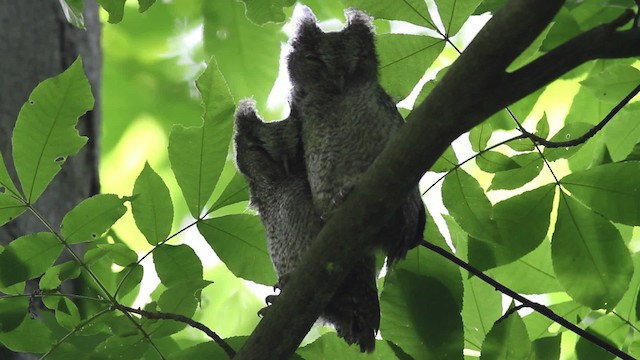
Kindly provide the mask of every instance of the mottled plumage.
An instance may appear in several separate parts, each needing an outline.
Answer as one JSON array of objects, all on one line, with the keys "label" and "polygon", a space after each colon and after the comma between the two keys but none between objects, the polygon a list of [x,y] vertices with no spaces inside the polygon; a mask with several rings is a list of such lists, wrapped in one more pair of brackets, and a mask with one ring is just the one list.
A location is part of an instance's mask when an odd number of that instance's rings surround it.
[{"label": "mottled plumage", "polygon": [[[363,12],[354,9],[346,11],[347,25],[342,31],[325,33],[317,26],[315,15],[306,7],[297,32],[291,44],[292,50],[288,58],[288,70],[293,87],[292,101],[300,116],[304,158],[314,205],[318,211],[327,217],[367,170],[392,135],[404,122],[394,103],[378,83],[378,66],[371,18]],[[380,234],[378,242],[387,253],[390,263],[401,258],[421,240],[425,222],[425,211],[417,186],[403,204],[402,208],[395,213]]]},{"label": "mottled plumage", "polygon": [[[242,100],[236,114],[235,133],[236,163],[239,170],[245,177],[249,187],[251,206],[258,211],[266,229],[268,248],[276,272],[280,279],[279,285],[283,287],[283,277],[291,273],[324,224],[313,203],[300,142],[299,120],[294,107],[291,117],[281,121],[265,123],[256,115],[254,101]],[[376,266],[373,254],[366,254],[356,264],[321,315],[321,319],[335,326],[338,334],[350,344],[358,343],[362,351],[373,351],[375,344],[375,334],[379,326],[379,305],[376,284]]]}]

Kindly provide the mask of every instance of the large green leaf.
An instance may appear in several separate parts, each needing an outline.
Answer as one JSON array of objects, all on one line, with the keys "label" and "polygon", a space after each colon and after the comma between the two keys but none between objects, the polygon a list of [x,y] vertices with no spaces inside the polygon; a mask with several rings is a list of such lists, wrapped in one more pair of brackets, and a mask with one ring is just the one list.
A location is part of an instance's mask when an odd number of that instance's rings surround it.
[{"label": "large green leaf", "polygon": [[29,299],[24,296],[20,296],[16,297],[8,297],[0,299],[0,333],[5,333],[13,330],[19,326],[25,318],[25,314],[29,311]]},{"label": "large green leaf", "polygon": [[212,59],[207,69],[200,77],[197,82],[197,86],[201,94],[204,108],[204,121],[202,126],[186,128],[180,125],[174,126],[169,139],[169,157],[174,174],[184,196],[192,216],[198,219],[213,191],[224,166],[231,138],[234,108],[234,104],[224,79],[216,64]]},{"label": "large green leaf", "polygon": [[99,194],[84,200],[68,213],[63,219],[60,228],[61,233],[69,244],[95,240],[104,233],[121,217],[126,213],[126,208],[123,203],[129,200],[127,197],[120,198],[113,194]]},{"label": "large green leaf", "polygon": [[473,14],[475,9],[483,1],[479,0],[468,0],[464,1],[452,0],[437,0],[436,3],[443,25],[444,23],[446,34],[450,37],[456,35],[462,26],[467,20],[469,16]]},{"label": "large green leaf", "polygon": [[169,288],[186,281],[203,280],[203,267],[198,257],[192,248],[186,245],[179,245],[175,246],[164,244],[154,250],[153,255],[156,271],[163,285]]},{"label": "large green leaf", "polygon": [[276,277],[266,246],[266,237],[264,228],[259,217],[255,216],[242,214],[243,215],[232,215],[204,220],[198,223],[198,229],[219,257],[236,276],[259,283],[272,286],[276,281]]},{"label": "large green leaf", "polygon": [[476,277],[465,278],[464,285],[464,298],[462,312],[462,316],[464,320],[465,347],[479,351],[481,349],[485,336],[490,330],[493,324],[500,316],[502,311],[501,302],[501,295],[491,286]]},{"label": "large green leaf", "polygon": [[464,346],[462,322],[459,303],[449,289],[441,282],[433,277],[413,273],[403,269],[396,269],[387,276],[385,286],[380,298],[381,304],[381,332],[384,338],[401,347],[404,352],[416,359],[463,359],[462,351]]},{"label": "large green leaf", "polygon": [[609,220],[629,225],[640,225],[640,190],[638,183],[640,176],[640,162],[634,161],[606,164],[582,171],[572,173],[561,179],[561,184],[577,199],[588,207],[604,216]]},{"label": "large green leaf", "polygon": [[627,290],[634,271],[630,254],[617,229],[609,222],[567,195],[562,195],[552,241],[552,256],[555,272],[560,282],[570,296],[578,302],[594,309],[613,309]]},{"label": "large green leaf", "polygon": [[445,42],[439,39],[418,35],[396,34],[383,34],[376,37],[376,43],[380,66],[380,83],[393,99],[400,100],[406,98],[424,74],[427,69],[444,49]]},{"label": "large green leaf", "polygon": [[133,193],[136,198],[131,204],[133,216],[137,226],[151,245],[156,245],[160,242],[166,239],[170,232],[173,219],[173,206],[168,189],[161,177],[152,169],[147,162],[145,166],[134,184]]},{"label": "large green leaf", "polygon": [[[265,104],[279,72],[279,59],[282,43],[286,42],[286,36],[282,29],[282,25],[270,23],[259,26],[251,22],[245,14],[245,8],[241,2],[234,0],[216,0],[214,1],[203,1],[201,6],[204,23],[204,48],[208,57],[214,56],[220,70],[224,74],[231,93],[235,99],[245,98],[250,96],[256,99],[258,104]],[[290,0],[278,0],[282,2],[273,6],[262,0],[253,0],[254,5],[267,6],[273,11],[280,11],[284,3],[292,2]],[[274,16],[274,13],[259,15],[263,17]],[[258,17],[257,13],[248,15],[253,18]],[[246,11],[253,10],[251,5]]]},{"label": "large green leaf", "polygon": [[621,65],[608,68],[602,72],[589,77],[580,83],[593,92],[598,99],[606,103],[616,104],[629,94],[631,90],[638,86],[640,82],[640,70],[628,65]]},{"label": "large green leaf", "polygon": [[367,0],[341,0],[345,7],[354,7],[365,11],[375,18],[390,20],[400,20],[409,22],[418,25],[435,29],[434,25],[424,0],[402,0],[404,1],[388,0],[375,1]]},{"label": "large green leaf", "polygon": [[481,239],[497,239],[499,235],[496,226],[491,222],[492,210],[492,206],[479,184],[477,180],[461,169],[458,170],[448,175],[444,181],[442,187],[442,195],[444,204],[449,212],[460,226],[471,236]]},{"label": "large green leaf", "polygon": [[488,190],[495,190],[502,189],[511,190],[519,188],[530,182],[532,180],[539,174],[544,167],[544,163],[538,152],[531,152],[533,153],[519,154],[511,157],[511,160],[517,164],[517,168],[499,172],[495,175]]},{"label": "large green leaf", "polygon": [[89,83],[83,71],[82,60],[78,59],[66,70],[61,74],[40,83],[33,91],[28,100],[21,109],[14,129],[12,141],[13,149],[13,157],[20,182],[28,202],[34,203],[42,193],[53,178],[58,172],[68,156],[76,154],[86,142],[88,138],[79,135],[75,127],[79,117],[85,113],[93,107],[94,102]]},{"label": "large green leaf", "polygon": [[607,123],[602,132],[605,143],[613,161],[621,161],[626,159],[628,155],[632,153],[636,144],[640,141],[640,123],[638,119],[640,112],[640,102],[636,102],[627,105],[615,116],[615,120]]},{"label": "large green leaf", "polygon": [[15,352],[44,353],[50,349],[54,342],[54,338],[51,330],[43,322],[32,319],[30,315],[24,314],[24,319],[17,328],[9,332],[0,332],[0,343],[6,348]]},{"label": "large green leaf", "polygon": [[518,314],[514,312],[496,323],[487,335],[482,347],[482,352],[480,360],[529,360],[533,350],[523,321]]},{"label": "large green leaf", "polygon": [[211,208],[215,210],[223,207],[229,205],[248,200],[249,198],[248,187],[243,175],[242,175],[235,170],[233,176],[218,198],[216,199]]},{"label": "large green leaf", "polygon": [[62,244],[54,234],[47,232],[41,232],[23,236],[11,242],[0,254],[0,287],[5,287],[40,276],[50,267],[51,267],[60,254],[63,248]]},{"label": "large green leaf", "polygon": [[555,185],[551,184],[515,196],[494,205],[493,210],[493,219],[497,225],[498,231],[500,235],[496,242],[496,251],[499,265],[513,261],[536,249],[544,239],[549,228],[550,216],[553,205]]}]

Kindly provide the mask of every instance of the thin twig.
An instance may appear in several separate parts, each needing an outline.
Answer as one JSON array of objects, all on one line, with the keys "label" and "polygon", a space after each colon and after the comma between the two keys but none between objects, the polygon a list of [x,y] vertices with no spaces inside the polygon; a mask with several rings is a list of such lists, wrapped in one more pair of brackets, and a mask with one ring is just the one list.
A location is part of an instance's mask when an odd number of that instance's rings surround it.
[{"label": "thin twig", "polygon": [[638,85],[619,103],[596,125],[583,135],[575,139],[567,141],[557,142],[547,140],[539,136],[522,129],[521,130],[525,136],[531,139],[535,142],[548,148],[555,148],[576,146],[585,142],[596,134],[625,106],[640,92],[640,85]]},{"label": "thin twig", "polygon": [[227,354],[232,359],[235,354],[235,350],[213,331],[203,324],[188,317],[178,314],[159,312],[152,312],[140,309],[136,309],[116,303],[113,307],[123,312],[131,313],[135,313],[149,319],[161,319],[177,321],[187,324],[194,328],[201,330],[217,343]]},{"label": "thin twig", "polygon": [[490,277],[466,262],[462,260],[446,250],[432,243],[422,240],[421,245],[444,257],[495,288],[502,293],[520,302],[524,306],[528,307],[582,337],[610,353],[626,360],[635,360],[635,358],[612,345],[604,341],[593,334],[586,331],[560,316],[547,307],[532,301],[514,291]]}]

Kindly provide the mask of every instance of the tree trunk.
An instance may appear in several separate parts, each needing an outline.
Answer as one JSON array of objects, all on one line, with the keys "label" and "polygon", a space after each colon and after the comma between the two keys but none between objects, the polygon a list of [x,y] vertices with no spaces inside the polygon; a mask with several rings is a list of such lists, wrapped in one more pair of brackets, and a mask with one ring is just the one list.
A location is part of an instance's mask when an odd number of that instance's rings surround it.
[{"label": "tree trunk", "polygon": [[[96,101],[94,110],[80,119],[78,127],[81,134],[90,137],[87,145],[75,156],[69,158],[59,173],[35,205],[39,212],[57,229],[64,215],[81,201],[99,191],[97,138],[100,124],[100,82],[102,62],[100,43],[100,23],[98,17],[98,5],[93,1],[86,1],[84,16],[86,31],[75,28],[66,21],[59,0],[30,1],[0,0],[0,82],[0,148],[10,174],[17,183],[11,155],[11,135],[19,112],[31,92],[41,81],[61,73],[80,55],[83,59],[85,69]],[[23,235],[45,230],[44,226],[30,213],[25,213],[17,219],[0,227],[0,245],[5,246],[13,240]],[[24,355],[12,354],[6,349],[0,348],[0,359],[29,358]],[[36,282],[27,285],[27,293],[38,287]],[[63,251],[62,262],[70,257]]]}]

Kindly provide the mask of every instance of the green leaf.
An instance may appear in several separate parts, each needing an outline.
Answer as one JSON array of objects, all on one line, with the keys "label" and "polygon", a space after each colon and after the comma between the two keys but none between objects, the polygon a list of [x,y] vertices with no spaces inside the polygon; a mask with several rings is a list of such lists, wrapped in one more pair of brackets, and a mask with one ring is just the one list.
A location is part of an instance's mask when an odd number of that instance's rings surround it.
[{"label": "green leaf", "polygon": [[476,163],[480,169],[486,172],[491,173],[495,173],[497,172],[520,168],[519,164],[509,157],[499,152],[493,151],[488,151],[480,154],[475,158]]},{"label": "green leaf", "polygon": [[131,206],[134,219],[139,230],[143,233],[149,244],[156,245],[160,242],[165,240],[170,233],[173,220],[173,204],[167,187],[161,177],[152,169],[147,162],[137,178],[134,185],[133,193],[136,197]]},{"label": "green leaf", "polygon": [[203,280],[203,268],[200,260],[192,248],[186,245],[174,245],[163,244],[155,249],[153,256],[156,271],[163,285],[169,288],[186,281]]},{"label": "green leaf", "polygon": [[63,246],[53,233],[46,232],[25,235],[11,242],[0,254],[0,287],[5,287],[40,276],[51,266],[61,253]]},{"label": "green leaf", "polygon": [[[552,327],[554,321],[539,313],[533,312],[525,317],[524,321],[531,338],[536,339],[555,334],[555,331]],[[548,308],[558,315],[566,319],[581,319],[588,315],[590,311],[589,309],[573,301],[568,301],[548,306]]]},{"label": "green leaf", "polygon": [[322,360],[330,358],[335,358],[338,353],[340,360],[383,360],[396,358],[394,351],[388,342],[380,340],[376,340],[375,351],[370,354],[360,352],[357,346],[349,346],[344,340],[339,338],[334,333],[329,333],[321,336],[313,342],[297,350],[296,354],[300,356],[305,360]]},{"label": "green leaf", "polygon": [[580,83],[593,92],[598,99],[605,103],[616,104],[629,94],[631,90],[635,88],[640,82],[640,70],[628,65],[619,65],[610,67],[598,74],[589,77]]},{"label": "green leaf", "polygon": [[501,316],[502,310],[500,293],[483,281],[476,277],[471,277],[464,280],[464,296],[462,314],[464,321],[465,347],[480,351],[486,335],[490,330],[494,322]]},{"label": "green leaf", "polygon": [[17,173],[28,202],[32,203],[36,201],[53,178],[59,171],[68,156],[76,154],[87,141],[87,137],[79,136],[76,126],[78,118],[93,107],[94,102],[89,83],[83,71],[82,60],[78,59],[66,70],[61,74],[40,83],[33,91],[28,100],[21,109],[14,129],[12,141],[13,149],[13,157]]},{"label": "green leaf", "polygon": [[[193,280],[191,281],[186,281],[176,284],[162,293],[159,299],[158,304],[162,312],[178,314],[183,315],[192,319],[200,299],[202,289],[212,283],[210,281],[200,280]],[[171,335],[185,328],[187,324],[180,322],[176,322],[158,321],[151,324],[152,333],[155,338]]]},{"label": "green leaf", "polygon": [[129,198],[120,198],[116,195],[112,194],[99,194],[84,200],[68,213],[64,216],[60,229],[61,233],[69,244],[95,240],[112,227],[115,222],[126,213],[126,208],[124,204]]},{"label": "green leaf", "polygon": [[98,4],[100,4],[104,10],[108,12],[109,14],[108,22],[114,24],[119,23],[123,18],[124,11],[124,7],[126,0],[97,0]]},{"label": "green leaf", "polygon": [[[567,124],[550,139],[550,141],[559,142],[569,141],[581,137],[592,128],[592,125],[584,122],[573,122]],[[580,144],[580,145],[563,148],[545,148],[543,153],[548,161],[554,161],[563,158],[569,158],[577,152],[584,144]]]},{"label": "green leaf", "polygon": [[208,219],[198,223],[198,229],[219,257],[236,276],[262,284],[273,285],[276,281],[276,276],[266,246],[266,234],[259,217],[245,214],[240,214]]},{"label": "green leaf", "polygon": [[247,10],[246,13],[247,17],[256,24],[261,25],[270,22],[280,23],[285,21],[285,15],[283,11],[283,7],[289,7],[295,4],[295,0],[271,0],[267,1],[261,0],[242,0],[245,4]]},{"label": "green leaf", "polygon": [[486,149],[489,140],[493,132],[491,124],[487,122],[484,122],[476,126],[470,130],[469,134],[469,138],[471,145],[473,151],[479,152]]},{"label": "green leaf", "polygon": [[569,196],[562,195],[552,241],[552,258],[555,271],[560,282],[570,296],[578,302],[594,309],[606,308],[612,310],[627,290],[633,273],[633,266],[630,254],[617,229],[609,222],[597,214],[588,209]]},{"label": "green leaf", "polygon": [[125,267],[137,262],[138,257],[135,251],[130,248],[126,245],[121,243],[115,243],[113,244],[97,244],[97,248],[104,251],[104,255],[108,256],[114,263],[120,266]]},{"label": "green leaf", "polygon": [[491,223],[492,206],[476,179],[460,169],[447,176],[442,185],[442,195],[444,204],[449,212],[460,226],[471,236],[481,239],[494,239],[498,237],[497,229],[493,223]]},{"label": "green leaf", "polygon": [[[419,275],[428,276],[437,280],[447,287],[454,298],[459,307],[462,308],[463,294],[463,285],[459,267],[443,257],[427,249],[418,247],[408,253],[405,259],[397,264],[394,268],[400,268]],[[425,237],[428,241],[445,249],[450,249],[434,221],[430,213],[427,217],[428,224],[425,227]]]},{"label": "green leaf", "polygon": [[446,32],[449,37],[454,36],[460,29],[481,2],[481,0],[468,0],[464,1],[450,0],[439,0],[437,3],[438,12],[445,27]]},{"label": "green leaf", "polygon": [[495,175],[488,190],[497,190],[502,189],[511,190],[519,188],[536,178],[544,167],[544,162],[540,155],[536,151],[531,153],[521,154],[511,157],[511,160],[517,164],[519,168],[499,172]]},{"label": "green leaf", "polygon": [[555,336],[541,338],[536,340],[532,343],[535,354],[535,360],[560,360],[561,342],[562,335],[559,334]]},{"label": "green leaf", "polygon": [[201,94],[204,108],[204,122],[202,126],[187,128],[180,125],[174,126],[169,139],[169,157],[174,174],[184,196],[192,216],[198,219],[213,191],[224,166],[231,138],[234,108],[234,104],[224,79],[217,67],[216,63],[212,60],[206,70],[200,77],[196,84]]},{"label": "green leaf", "polygon": [[155,2],[157,0],[138,0],[139,6],[139,12],[142,13],[149,9]]},{"label": "green leaf", "polygon": [[499,237],[493,238],[495,248],[493,250],[497,265],[502,265],[518,259],[537,248],[545,238],[549,227],[550,215],[553,205],[555,185],[550,184],[510,198],[494,205],[492,218],[497,226]]},{"label": "green leaf", "polygon": [[634,161],[606,164],[582,171],[572,173],[561,179],[561,184],[570,191],[572,196],[577,199],[588,207],[612,221],[629,225],[640,225],[640,190],[638,186],[638,179],[640,179],[640,162]]},{"label": "green leaf", "polygon": [[504,319],[498,321],[487,335],[482,347],[482,352],[480,360],[528,360],[532,354],[532,349],[527,330],[522,320],[518,314],[514,312]]},{"label": "green leaf", "polygon": [[64,280],[77,278],[80,274],[80,267],[77,261],[69,261],[64,263],[50,267],[40,279],[39,284],[39,288],[45,290],[52,290],[58,288]]},{"label": "green leaf", "polygon": [[511,263],[487,270],[487,274],[504,285],[521,294],[537,294],[563,291],[562,287],[558,282],[555,275],[551,258],[551,243],[545,240],[533,251]]},{"label": "green leaf", "polygon": [[396,34],[384,34],[376,36],[376,46],[379,59],[380,83],[393,99],[399,100],[407,97],[424,74],[427,68],[429,68],[444,48],[445,42],[440,39],[436,39],[420,35]]},{"label": "green leaf", "polygon": [[453,149],[450,145],[445,151],[438,159],[431,168],[430,171],[435,172],[447,172],[455,168],[459,163],[459,162]]},{"label": "green leaf", "polygon": [[439,281],[432,277],[413,273],[403,269],[396,269],[387,276],[385,286],[380,298],[382,318],[380,330],[384,338],[401,347],[403,351],[416,359],[462,359],[462,352],[464,344],[462,322],[459,305],[450,290]]},{"label": "green leaf", "polygon": [[[282,44],[287,41],[286,35],[282,28],[282,24],[266,24],[259,26],[250,21],[245,14],[247,10],[240,1],[233,0],[200,1],[198,16],[204,15],[204,48],[206,52],[206,58],[214,57],[220,70],[225,76],[227,84],[233,97],[237,99],[253,96],[259,105],[265,103],[279,72],[279,61]],[[260,0],[253,0],[257,4],[267,2]],[[275,0],[284,2],[292,0]],[[227,120],[232,122],[232,116]],[[245,58],[243,54],[250,56]]]},{"label": "green leaf", "polygon": [[123,299],[129,295],[134,300],[141,285],[143,276],[143,266],[134,263],[127,266],[121,271],[117,275],[116,280],[118,284],[121,284],[117,293],[117,300],[124,302]]},{"label": "green leaf", "polygon": [[545,113],[541,119],[538,122],[536,126],[536,133],[539,137],[546,138],[549,134],[550,128],[548,119]]},{"label": "green leaf", "polygon": [[69,330],[74,330],[79,323],[81,319],[79,311],[76,305],[67,297],[55,295],[49,295],[42,298],[43,302],[47,308],[55,311],[55,317],[59,325],[60,325]]},{"label": "green leaf", "polygon": [[634,149],[640,138],[640,123],[638,119],[640,108],[640,103],[636,102],[625,106],[616,116],[615,120],[608,123],[602,130],[603,138],[613,161],[621,161],[627,159],[629,155],[633,153]]},{"label": "green leaf", "polygon": [[[170,360],[181,360],[204,359],[206,358],[211,359],[225,359],[229,357],[220,346],[213,341],[207,341],[184,349],[171,354],[168,358]],[[237,351],[243,346],[246,339],[246,337],[232,337],[224,339],[231,347]],[[296,354],[291,360],[298,360],[300,359]]]},{"label": "green leaf", "polygon": [[379,1],[361,0],[341,0],[345,7],[353,7],[365,11],[371,16],[377,19],[396,20],[400,20],[408,22],[433,29],[435,29],[425,2],[422,0],[407,0],[399,2],[392,0]]},{"label": "green leaf", "polygon": [[244,178],[241,174],[234,170],[234,175],[221,194],[211,207],[211,209],[216,210],[228,205],[229,205],[244,201],[248,201],[249,197],[248,188],[247,184]]},{"label": "green leaf", "polygon": [[19,193],[9,175],[7,170],[1,152],[0,155],[0,226],[14,219],[24,212],[27,208],[22,199],[22,195]]},{"label": "green leaf", "polygon": [[6,348],[15,352],[26,352],[42,354],[50,349],[54,342],[53,334],[42,321],[37,321],[31,318],[30,315],[23,315],[24,319],[17,328],[9,332],[0,332],[0,343]]},{"label": "green leaf", "polygon": [[9,332],[17,328],[22,323],[25,318],[25,314],[29,313],[29,298],[24,296],[20,296],[16,297],[4,297],[0,299],[0,334]]}]

